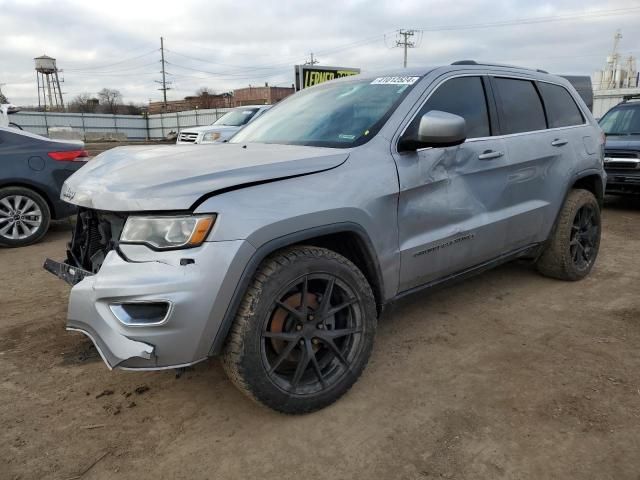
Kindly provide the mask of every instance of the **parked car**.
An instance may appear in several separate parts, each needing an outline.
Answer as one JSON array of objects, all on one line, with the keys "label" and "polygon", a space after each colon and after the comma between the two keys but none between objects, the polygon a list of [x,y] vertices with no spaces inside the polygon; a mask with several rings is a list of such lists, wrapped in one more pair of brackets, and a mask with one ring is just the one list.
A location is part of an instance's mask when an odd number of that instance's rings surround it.
[{"label": "parked car", "polygon": [[600,120],[600,125],[604,130],[606,137],[604,160],[604,165],[608,176],[606,189],[607,193],[619,195],[635,195],[640,194],[640,100],[624,102],[610,109]]},{"label": "parked car", "polygon": [[176,144],[200,144],[221,143],[226,141],[239,130],[271,108],[271,105],[251,105],[232,109],[210,125],[198,127],[191,127],[179,132]]},{"label": "parked car", "polygon": [[11,127],[16,128],[22,130],[22,127],[16,123],[10,121],[9,115],[16,113],[20,111],[20,109],[14,105],[10,104],[0,104],[0,127]]},{"label": "parked car", "polygon": [[72,142],[55,140],[12,128],[0,127],[0,245],[14,247],[29,245],[41,239],[47,231],[51,219],[60,219],[76,213],[76,207],[60,198],[61,189],[64,181],[87,161],[87,153],[82,142]]},{"label": "parked car", "polygon": [[219,354],[232,381],[251,398],[283,413],[303,413],[325,407],[343,395],[363,372],[371,352],[378,318],[385,306],[406,295],[467,276],[516,258],[531,259],[543,274],[563,280],[581,280],[591,271],[598,253],[601,227],[600,214],[605,178],[602,163],[602,132],[576,91],[562,78],[528,69],[470,63],[347,77],[300,91],[214,149],[122,148],[106,153],[66,181],[64,196],[81,210],[65,263],[47,260],[45,268],[71,283],[67,328],[90,336],[109,368],[144,369],[180,368]]}]

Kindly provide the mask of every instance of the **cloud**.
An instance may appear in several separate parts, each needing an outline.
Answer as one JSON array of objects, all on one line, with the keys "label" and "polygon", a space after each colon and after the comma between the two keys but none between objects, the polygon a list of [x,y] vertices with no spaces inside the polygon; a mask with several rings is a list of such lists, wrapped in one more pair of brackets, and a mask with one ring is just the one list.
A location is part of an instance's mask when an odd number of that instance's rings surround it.
[{"label": "cloud", "polygon": [[95,93],[103,87],[118,88],[126,101],[143,102],[161,97],[156,81],[160,79],[159,36],[165,37],[168,78],[171,82],[170,98],[182,98],[203,85],[217,91],[264,83],[290,85],[293,80],[293,64],[302,63],[312,50],[322,64],[360,67],[364,70],[402,67],[402,50],[394,47],[397,28],[425,29],[417,38],[418,44],[408,52],[410,65],[432,65],[467,58],[512,63],[540,68],[555,72],[589,74],[602,66],[611,48],[614,31],[619,27],[624,33],[619,52],[640,54],[639,10],[621,15],[596,16],[565,21],[448,30],[437,27],[474,25],[508,20],[575,14],[638,7],[636,0],[616,1],[574,0],[533,2],[522,0],[463,0],[401,1],[359,0],[333,1],[307,0],[268,2],[252,0],[159,2],[143,0],[75,1],[0,0],[0,83],[6,83],[2,90],[13,102],[25,105],[38,103],[32,58],[45,53],[56,58],[64,80],[63,89],[67,102],[80,92]]}]

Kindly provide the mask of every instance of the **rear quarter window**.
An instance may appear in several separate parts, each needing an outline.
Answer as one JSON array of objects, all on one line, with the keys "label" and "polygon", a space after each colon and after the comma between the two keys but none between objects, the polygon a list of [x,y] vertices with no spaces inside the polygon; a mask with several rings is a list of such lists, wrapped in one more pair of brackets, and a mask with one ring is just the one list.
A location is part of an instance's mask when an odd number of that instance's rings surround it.
[{"label": "rear quarter window", "polygon": [[555,128],[578,125],[584,124],[584,118],[579,108],[570,93],[563,86],[540,82],[539,85],[540,91],[545,104],[549,124],[549,128]]},{"label": "rear quarter window", "polygon": [[543,107],[537,91],[532,81],[526,80],[506,78],[494,78],[493,83],[500,101],[500,123],[501,133],[506,134],[510,134],[541,130],[546,129],[546,121]]}]

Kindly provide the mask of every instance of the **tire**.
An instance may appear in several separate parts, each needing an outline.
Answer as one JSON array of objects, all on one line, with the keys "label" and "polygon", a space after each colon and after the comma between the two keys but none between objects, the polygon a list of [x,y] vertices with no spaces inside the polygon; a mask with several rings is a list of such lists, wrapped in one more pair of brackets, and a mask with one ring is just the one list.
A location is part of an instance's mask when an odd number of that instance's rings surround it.
[{"label": "tire", "polygon": [[369,284],[359,269],[346,258],[330,250],[311,246],[297,246],[280,250],[263,261],[246,293],[228,337],[222,357],[224,368],[232,382],[251,399],[282,413],[293,414],[308,413],[329,406],[347,392],[360,376],[368,361],[373,345],[377,321],[375,300]]},{"label": "tire", "polygon": [[19,247],[32,244],[40,240],[48,230],[51,217],[49,206],[42,196],[35,191],[22,187],[6,187],[0,189],[0,245],[8,247]]},{"label": "tire", "polygon": [[539,272],[546,276],[562,280],[571,281],[580,280],[587,276],[593,267],[599,250],[601,231],[601,218],[600,207],[594,195],[589,190],[575,189],[570,191],[560,213],[557,223],[547,245],[537,261],[536,265]]}]

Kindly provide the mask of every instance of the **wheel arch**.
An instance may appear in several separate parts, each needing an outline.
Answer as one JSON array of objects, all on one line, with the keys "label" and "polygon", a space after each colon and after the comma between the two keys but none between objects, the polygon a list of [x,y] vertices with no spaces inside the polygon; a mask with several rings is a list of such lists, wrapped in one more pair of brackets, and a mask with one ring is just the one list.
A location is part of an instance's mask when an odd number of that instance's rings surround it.
[{"label": "wheel arch", "polygon": [[272,240],[259,247],[248,262],[237,285],[215,337],[209,353],[210,357],[221,352],[242,300],[259,266],[266,257],[281,249],[298,245],[311,245],[332,250],[344,256],[351,261],[360,269],[372,288],[377,306],[378,314],[380,314],[384,300],[384,282],[382,274],[373,245],[365,229],[357,223],[345,222],[316,227],[288,234]]},{"label": "wheel arch", "polygon": [[597,200],[601,208],[604,202],[604,194],[605,190],[601,174],[591,171],[581,173],[574,180],[570,188],[571,189],[583,189],[592,192]]}]

